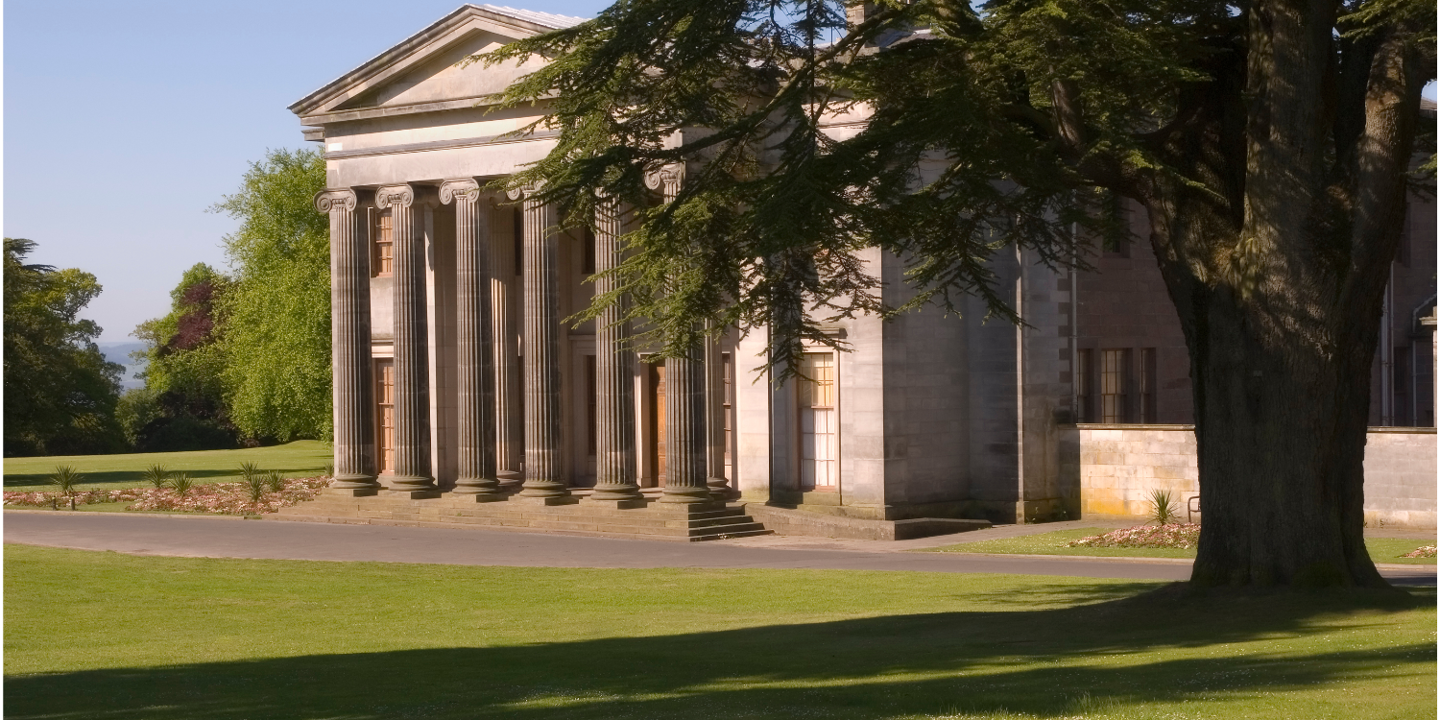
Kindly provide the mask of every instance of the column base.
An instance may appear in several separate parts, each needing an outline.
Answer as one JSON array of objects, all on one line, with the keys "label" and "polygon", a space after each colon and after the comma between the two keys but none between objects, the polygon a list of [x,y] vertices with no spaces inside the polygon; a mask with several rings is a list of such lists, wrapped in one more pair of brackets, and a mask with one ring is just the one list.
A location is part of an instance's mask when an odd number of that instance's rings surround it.
[{"label": "column base", "polygon": [[659,502],[667,504],[691,504],[713,502],[707,487],[695,487],[675,488],[667,485]]},{"label": "column base", "polygon": [[552,480],[527,480],[521,487],[519,497],[558,497],[569,496],[569,487],[563,483]]},{"label": "column base", "polygon": [[498,480],[479,478],[460,478],[451,492],[458,495],[475,495],[500,494],[500,486]]},{"label": "column base", "polygon": [[458,489],[452,493],[462,502],[467,502],[473,499],[475,503],[505,502],[510,500],[511,496],[508,494],[500,492],[478,493],[461,493]]},{"label": "column base", "polygon": [[669,516],[686,516],[723,510],[727,507],[726,503],[718,501],[702,501],[687,503],[655,503],[649,506],[648,510],[653,513]]},{"label": "column base", "polygon": [[523,482],[523,475],[521,471],[515,470],[501,470],[497,472],[500,487],[503,489],[520,488]]},{"label": "column base", "polygon": [[539,496],[532,496],[516,495],[509,498],[507,502],[524,506],[549,506],[570,505],[580,503],[580,498],[569,495]]},{"label": "column base", "polygon": [[715,500],[728,500],[731,496],[731,491],[728,485],[728,480],[723,477],[712,477],[707,479],[706,483],[708,492],[710,497]]},{"label": "column base", "polygon": [[381,489],[377,484],[376,486],[360,487],[330,487],[325,489],[324,494],[333,496],[346,497],[366,497],[378,495]]},{"label": "column base", "polygon": [[392,497],[405,497],[409,499],[429,499],[441,497],[441,491],[435,488],[427,489],[415,489],[391,488],[388,493]]},{"label": "column base", "polygon": [[643,497],[635,498],[615,499],[597,498],[592,495],[580,501],[582,505],[618,509],[636,509],[648,507],[651,501]]}]

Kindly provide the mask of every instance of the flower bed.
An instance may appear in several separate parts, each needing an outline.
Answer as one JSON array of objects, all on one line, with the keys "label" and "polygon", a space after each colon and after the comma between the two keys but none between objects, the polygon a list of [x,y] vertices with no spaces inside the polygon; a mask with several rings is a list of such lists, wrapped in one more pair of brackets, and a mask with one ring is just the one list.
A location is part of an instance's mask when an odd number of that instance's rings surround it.
[{"label": "flower bed", "polygon": [[[284,487],[280,492],[267,492],[259,503],[250,502],[248,488],[241,482],[195,485],[183,497],[170,488],[130,488],[115,490],[93,490],[74,493],[76,505],[109,502],[128,502],[126,510],[139,511],[154,510],[236,515],[274,513],[283,507],[295,505],[313,499],[320,490],[329,485],[330,477],[305,478],[286,479]],[[68,506],[69,500],[56,492],[4,492],[4,506],[50,507],[53,501],[60,507]]]},{"label": "flower bed", "polygon": [[1434,558],[1438,555],[1436,546],[1423,546],[1401,556],[1403,558]]},{"label": "flower bed", "polygon": [[1200,525],[1192,523],[1178,523],[1158,526],[1145,525],[1117,530],[1101,535],[1082,538],[1066,544],[1071,547],[1115,547],[1191,549],[1198,545]]}]

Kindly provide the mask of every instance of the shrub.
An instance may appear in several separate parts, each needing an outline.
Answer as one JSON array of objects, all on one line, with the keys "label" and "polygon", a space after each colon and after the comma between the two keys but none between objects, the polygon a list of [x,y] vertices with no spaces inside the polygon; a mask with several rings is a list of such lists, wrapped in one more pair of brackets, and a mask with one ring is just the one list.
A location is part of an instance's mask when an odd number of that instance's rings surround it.
[{"label": "shrub", "polygon": [[1167,525],[1175,523],[1178,518],[1179,507],[1175,494],[1168,489],[1152,489],[1149,494],[1149,501],[1152,507],[1150,519],[1158,525]]},{"label": "shrub", "polygon": [[149,465],[142,473],[142,477],[154,488],[159,489],[166,487],[171,473],[162,465]]},{"label": "shrub", "polygon": [[265,484],[268,491],[273,492],[282,492],[285,488],[285,479],[279,471],[271,471],[265,474]]},{"label": "shrub", "polygon": [[55,472],[49,476],[49,482],[56,487],[57,491],[68,498],[75,494],[77,485],[84,480],[84,476],[77,472],[71,465],[56,466]]},{"label": "shrub", "polygon": [[176,495],[182,497],[188,494],[194,486],[194,481],[184,472],[174,474],[170,481],[170,486],[174,491]]},{"label": "shrub", "polygon": [[264,499],[267,489],[267,477],[258,473],[243,475],[241,484],[245,491],[251,503],[258,504]]}]

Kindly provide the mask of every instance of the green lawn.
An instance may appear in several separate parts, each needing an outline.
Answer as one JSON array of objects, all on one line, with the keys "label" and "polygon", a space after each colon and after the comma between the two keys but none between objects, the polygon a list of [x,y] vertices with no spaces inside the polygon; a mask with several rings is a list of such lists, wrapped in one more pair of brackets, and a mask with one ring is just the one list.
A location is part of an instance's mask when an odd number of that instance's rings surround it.
[{"label": "green lawn", "polygon": [[1060,718],[1412,718],[1436,716],[1435,592],[1214,593],[1195,598],[1158,583],[1073,578],[800,570],[622,570],[468,567],[144,557],[10,545],[5,548],[5,717],[208,720],[259,718]]},{"label": "green lawn", "polygon": [[114,489],[145,485],[140,473],[149,465],[160,464],[173,471],[184,471],[198,483],[231,482],[239,479],[238,467],[241,462],[255,462],[264,470],[278,470],[290,477],[314,476],[325,472],[332,459],[331,444],[310,440],[275,446],[229,450],[24,458],[5,458],[4,463],[4,490],[9,491],[49,490],[48,477],[58,465],[72,465],[86,478],[80,489]]},{"label": "green lawn", "polygon": [[[1114,528],[1081,528],[1012,538],[972,542],[927,549],[926,551],[974,553],[1118,557],[1195,558],[1195,549],[1145,548],[1106,548],[1068,547],[1067,543],[1081,538],[1104,534]],[[1398,557],[1422,546],[1436,544],[1434,539],[1367,538],[1366,543],[1373,561],[1379,563],[1414,564],[1436,564],[1436,558],[1404,558]]]}]

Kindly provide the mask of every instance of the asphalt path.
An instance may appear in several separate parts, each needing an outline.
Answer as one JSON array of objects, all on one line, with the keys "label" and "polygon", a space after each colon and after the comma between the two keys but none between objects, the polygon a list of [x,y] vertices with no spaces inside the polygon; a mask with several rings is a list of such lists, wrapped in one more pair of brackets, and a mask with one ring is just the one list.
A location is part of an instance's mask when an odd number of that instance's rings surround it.
[{"label": "asphalt path", "polygon": [[[877,542],[877,550],[819,549],[771,544],[759,547],[721,541],[685,543],[492,530],[330,524],[209,517],[8,511],[4,513],[4,542],[143,555],[223,558],[393,562],[487,566],[619,568],[726,568],[825,569],[1017,574],[1170,581],[1189,579],[1190,562],[1167,560],[896,552]],[[1435,566],[1382,566],[1382,573],[1393,583],[1411,585],[1436,585]]]}]

